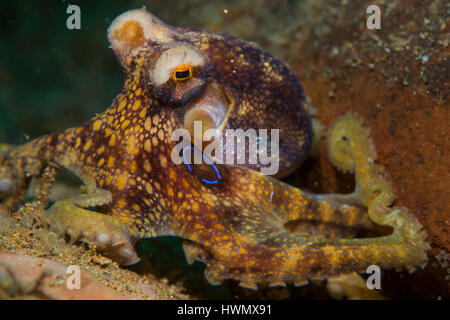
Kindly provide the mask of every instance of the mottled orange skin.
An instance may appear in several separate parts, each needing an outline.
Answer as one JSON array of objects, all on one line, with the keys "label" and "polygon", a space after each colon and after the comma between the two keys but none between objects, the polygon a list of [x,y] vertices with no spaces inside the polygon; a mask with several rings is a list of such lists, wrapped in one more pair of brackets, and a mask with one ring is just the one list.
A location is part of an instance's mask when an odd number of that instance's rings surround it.
[{"label": "mottled orange skin", "polygon": [[[0,177],[6,176],[15,183],[5,198],[8,207],[17,207],[32,176],[40,175],[47,165],[67,168],[79,176],[86,185],[87,193],[94,193],[97,188],[109,191],[113,199],[96,210],[111,217],[126,227],[131,238],[175,235],[186,239],[185,250],[189,261],[200,260],[208,264],[206,275],[210,282],[217,283],[226,278],[239,279],[246,287],[254,287],[257,282],[280,284],[285,281],[303,283],[309,278],[319,278],[351,271],[364,271],[368,264],[379,263],[387,267],[411,265],[411,263],[398,263],[396,247],[381,245],[374,241],[344,239],[355,234],[355,230],[370,229],[372,224],[360,203],[356,206],[350,203],[343,205],[333,197],[314,196],[246,167],[216,165],[222,178],[218,184],[207,184],[200,178],[216,177],[211,165],[193,165],[193,172],[188,171],[186,164],[176,165],[171,161],[171,151],[177,142],[171,141],[172,130],[182,128],[185,105],[199,96],[201,91],[191,93],[181,99],[175,94],[178,84],[171,80],[161,88],[153,88],[148,82],[148,72],[163,46],[148,39],[141,47],[143,33],[134,22],[129,24],[134,30],[115,32],[129,40],[123,50],[115,50],[126,74],[125,86],[109,108],[82,126],[39,138],[15,149],[0,158]],[[297,78],[283,63],[256,46],[235,38],[202,30],[174,29],[173,41],[188,43],[200,51],[206,58],[205,66],[193,72],[206,83],[215,81],[232,97],[234,106],[227,117],[225,128],[280,128],[280,168],[286,172],[295,169],[305,158],[311,145],[312,133],[310,118],[303,105],[304,96]],[[288,228],[285,224],[295,222]]]}]

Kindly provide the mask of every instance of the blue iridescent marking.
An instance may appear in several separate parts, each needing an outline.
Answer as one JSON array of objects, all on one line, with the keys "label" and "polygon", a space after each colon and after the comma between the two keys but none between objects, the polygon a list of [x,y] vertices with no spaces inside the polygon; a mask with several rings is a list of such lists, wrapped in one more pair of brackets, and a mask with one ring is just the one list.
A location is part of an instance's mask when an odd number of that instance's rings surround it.
[{"label": "blue iridescent marking", "polygon": [[[219,180],[215,180],[211,181],[201,178],[202,181],[209,184],[218,184],[221,177],[219,172],[216,166],[207,158],[202,154],[202,156],[208,164],[210,164],[214,169],[217,175],[218,179]],[[183,160],[184,162],[187,166],[190,172],[193,172],[192,169],[186,159],[185,152],[188,149],[192,149],[196,150],[200,152],[198,149],[191,146],[190,146],[183,148]]]}]

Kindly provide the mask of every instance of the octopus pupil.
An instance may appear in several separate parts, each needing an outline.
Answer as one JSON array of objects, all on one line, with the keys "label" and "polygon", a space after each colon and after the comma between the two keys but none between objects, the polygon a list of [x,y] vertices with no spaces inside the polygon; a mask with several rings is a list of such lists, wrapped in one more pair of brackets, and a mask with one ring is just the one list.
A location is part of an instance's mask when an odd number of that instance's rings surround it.
[{"label": "octopus pupil", "polygon": [[190,77],[190,70],[187,70],[183,71],[176,71],[175,76],[177,79],[181,80],[186,79]]}]

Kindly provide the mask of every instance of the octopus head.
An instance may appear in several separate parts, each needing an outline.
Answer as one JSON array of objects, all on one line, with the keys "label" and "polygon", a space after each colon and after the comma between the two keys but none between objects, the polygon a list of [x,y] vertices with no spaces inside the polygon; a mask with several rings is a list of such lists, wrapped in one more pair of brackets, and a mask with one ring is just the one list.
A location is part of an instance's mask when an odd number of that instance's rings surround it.
[{"label": "octopus head", "polygon": [[[161,105],[183,114],[183,121],[179,124],[194,134],[194,121],[201,121],[203,133],[210,128],[225,134],[227,129],[255,130],[257,135],[262,129],[277,130],[278,135],[276,159],[279,163],[278,177],[288,174],[301,164],[310,149],[312,138],[311,120],[304,106],[304,96],[302,88],[298,80],[291,70],[282,62],[256,45],[237,38],[208,31],[189,28],[177,28],[168,25],[144,9],[138,9],[123,13],[114,20],[108,30],[108,39],[126,73],[130,76],[138,77],[149,93]],[[249,163],[250,157],[246,154],[244,165],[256,169],[261,166],[261,162]],[[265,151],[273,149],[266,146]],[[247,153],[252,148],[245,148]],[[249,138],[247,146],[252,143]]]}]

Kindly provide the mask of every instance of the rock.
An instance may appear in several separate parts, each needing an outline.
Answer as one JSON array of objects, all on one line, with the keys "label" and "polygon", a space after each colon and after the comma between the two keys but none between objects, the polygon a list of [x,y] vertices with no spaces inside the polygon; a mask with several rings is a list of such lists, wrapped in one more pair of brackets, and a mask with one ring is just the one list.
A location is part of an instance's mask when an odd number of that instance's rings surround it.
[{"label": "rock", "polygon": [[67,278],[71,274],[66,274],[67,267],[59,263],[47,259],[6,252],[0,252],[0,297],[5,298],[23,298],[67,300],[119,300],[125,298],[118,294],[98,281],[95,277],[82,269],[80,274],[81,284],[80,289],[68,289],[66,284]]}]

